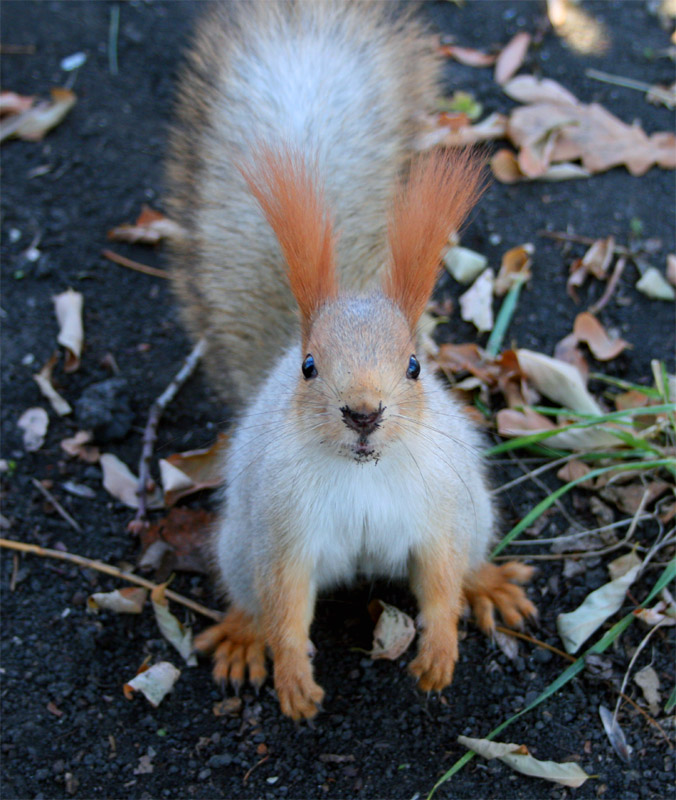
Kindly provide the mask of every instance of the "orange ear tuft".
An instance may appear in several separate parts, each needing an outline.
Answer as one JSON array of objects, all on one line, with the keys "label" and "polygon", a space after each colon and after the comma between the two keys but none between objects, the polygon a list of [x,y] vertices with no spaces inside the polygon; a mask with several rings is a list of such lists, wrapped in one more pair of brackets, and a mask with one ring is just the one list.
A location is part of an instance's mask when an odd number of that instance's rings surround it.
[{"label": "orange ear tuft", "polygon": [[425,308],[437,278],[441,253],[452,231],[457,230],[483,191],[483,160],[469,149],[458,151],[442,152],[418,160],[413,164],[407,184],[400,190],[390,217],[389,238],[392,261],[391,268],[384,281],[384,292],[401,308],[413,330]]},{"label": "orange ear tuft", "polygon": [[331,220],[325,206],[323,190],[319,187],[315,166],[308,163],[300,152],[288,147],[277,149],[264,145],[257,154],[255,163],[240,166],[240,170],[251,191],[259,203],[278,240],[287,263],[290,286],[300,309],[303,335],[307,335],[313,317],[320,306],[338,293],[335,266],[335,240]]}]

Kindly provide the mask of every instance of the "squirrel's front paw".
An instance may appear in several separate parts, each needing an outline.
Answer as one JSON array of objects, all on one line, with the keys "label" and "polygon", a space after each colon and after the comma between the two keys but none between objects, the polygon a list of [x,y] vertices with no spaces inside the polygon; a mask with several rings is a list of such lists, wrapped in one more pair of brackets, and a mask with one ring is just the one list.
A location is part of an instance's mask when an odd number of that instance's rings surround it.
[{"label": "squirrel's front paw", "polygon": [[274,666],[274,683],[282,711],[286,715],[295,720],[314,717],[324,696],[324,692],[316,683],[313,678],[311,664],[309,658],[304,654],[287,654],[281,657],[275,655]]},{"label": "squirrel's front paw", "polygon": [[418,655],[409,666],[409,671],[417,678],[419,688],[423,691],[440,691],[452,682],[455,664],[458,657],[457,637],[453,634],[450,638],[447,631],[444,637],[438,636],[434,638],[424,633]]}]

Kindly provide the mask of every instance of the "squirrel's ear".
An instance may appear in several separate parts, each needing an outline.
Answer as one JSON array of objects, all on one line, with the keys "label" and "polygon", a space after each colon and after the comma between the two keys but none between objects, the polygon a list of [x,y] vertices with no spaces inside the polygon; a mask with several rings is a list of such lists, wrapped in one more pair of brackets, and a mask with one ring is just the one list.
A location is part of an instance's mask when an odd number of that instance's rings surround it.
[{"label": "squirrel's ear", "polygon": [[323,191],[319,186],[315,166],[308,163],[300,152],[289,147],[279,149],[263,146],[257,151],[256,160],[239,167],[251,191],[259,203],[278,240],[287,263],[290,286],[300,309],[303,335],[307,335],[313,317],[320,306],[338,294],[335,267],[335,239],[331,220],[325,205]]},{"label": "squirrel's ear", "polygon": [[458,229],[483,191],[483,159],[469,149],[456,151],[440,152],[414,162],[407,182],[399,191],[389,220],[389,241],[391,253],[391,267],[384,280],[384,291],[402,310],[413,330],[426,306],[438,275],[441,254],[452,232]]}]

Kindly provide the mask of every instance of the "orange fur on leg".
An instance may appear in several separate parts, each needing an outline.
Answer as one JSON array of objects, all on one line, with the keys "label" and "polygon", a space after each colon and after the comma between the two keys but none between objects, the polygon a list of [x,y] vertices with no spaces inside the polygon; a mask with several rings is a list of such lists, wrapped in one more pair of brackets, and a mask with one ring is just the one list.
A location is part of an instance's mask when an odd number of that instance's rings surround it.
[{"label": "orange fur on leg", "polygon": [[214,666],[213,671],[214,680],[219,684],[229,682],[237,691],[242,684],[247,670],[250,683],[257,688],[261,686],[267,674],[265,666],[265,641],[253,617],[243,610],[232,606],[222,621],[205,630],[194,639],[194,648],[201,653],[213,653]]},{"label": "orange fur on leg", "polygon": [[411,563],[411,587],[418,600],[423,627],[418,654],[409,667],[418,680],[418,685],[423,691],[440,690],[451,683],[458,655],[457,636],[457,625],[462,606],[461,590],[464,562],[456,557],[446,542],[436,547],[430,547],[414,556]]},{"label": "orange fur on leg", "polygon": [[531,577],[535,568],[513,561],[500,566],[490,563],[483,563],[480,568],[465,579],[464,594],[466,601],[471,607],[479,627],[490,636],[495,628],[494,610],[498,609],[506,624],[511,627],[520,627],[526,617],[537,617],[537,609],[527,597],[525,591],[514,583],[526,583]]},{"label": "orange fur on leg", "polygon": [[293,719],[310,718],[316,715],[325,692],[314,681],[309,652],[309,629],[314,607],[314,593],[308,572],[287,556],[279,565],[274,578],[265,585],[263,597],[263,622],[267,640],[272,652],[274,664],[274,682],[282,712]]}]

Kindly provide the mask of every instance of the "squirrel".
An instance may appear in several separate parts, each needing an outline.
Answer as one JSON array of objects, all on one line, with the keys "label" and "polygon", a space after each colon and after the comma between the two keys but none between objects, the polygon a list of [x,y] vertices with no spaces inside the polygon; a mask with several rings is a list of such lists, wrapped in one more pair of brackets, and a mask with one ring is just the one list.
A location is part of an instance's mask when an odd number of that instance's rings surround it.
[{"label": "squirrel", "polygon": [[176,118],[170,137],[168,176],[171,210],[189,232],[173,253],[172,275],[183,318],[192,335],[207,338],[207,371],[222,396],[234,404],[238,414],[224,461],[225,497],[213,540],[217,572],[230,604],[223,620],[195,637],[196,650],[214,655],[214,679],[239,687],[246,677],[257,688],[266,678],[266,652],[273,656],[274,684],[283,713],[294,719],[314,717],[324,696],[313,676],[309,632],[317,592],[363,575],[408,576],[420,610],[420,645],[410,668],[422,691],[440,690],[450,684],[458,655],[457,626],[464,605],[470,605],[482,630],[493,632],[495,608],[512,627],[537,612],[519,584],[528,581],[533,569],[513,561],[499,567],[485,561],[496,518],[481,458],[482,437],[420,353],[416,327],[436,282],[442,250],[476,202],[483,186],[483,162],[469,151],[413,156],[422,111],[433,107],[440,67],[422,23],[390,2],[251,1],[215,4],[200,22],[179,83]]}]

